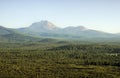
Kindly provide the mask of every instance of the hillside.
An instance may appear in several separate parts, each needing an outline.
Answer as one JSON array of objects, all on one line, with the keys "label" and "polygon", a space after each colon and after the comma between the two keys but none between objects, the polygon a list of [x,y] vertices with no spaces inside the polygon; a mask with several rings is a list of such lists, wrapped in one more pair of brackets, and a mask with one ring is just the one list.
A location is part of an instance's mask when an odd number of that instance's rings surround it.
[{"label": "hillside", "polygon": [[29,36],[26,36],[22,34],[20,34],[16,32],[12,29],[7,28],[0,26],[0,42],[15,42],[28,41],[34,41],[38,40],[38,38],[34,38]]}]

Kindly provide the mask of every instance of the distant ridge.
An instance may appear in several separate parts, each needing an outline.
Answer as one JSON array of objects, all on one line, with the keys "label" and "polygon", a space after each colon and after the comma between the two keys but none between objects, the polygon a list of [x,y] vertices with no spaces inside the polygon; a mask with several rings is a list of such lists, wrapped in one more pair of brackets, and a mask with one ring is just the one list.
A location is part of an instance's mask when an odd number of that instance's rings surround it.
[{"label": "distant ridge", "polygon": [[32,36],[41,37],[60,38],[74,38],[72,39],[77,38],[77,39],[82,38],[100,38],[98,37],[102,38],[111,37],[115,36],[115,35],[108,33],[100,31],[96,31],[96,30],[89,29],[83,26],[79,26],[75,27],[76,26],[71,26],[64,28],[60,28],[58,27],[54,24],[46,20],[44,21],[43,19],[42,21],[33,23],[33,24],[28,27],[24,28],[17,29],[19,30],[19,31],[25,34],[31,35]]}]

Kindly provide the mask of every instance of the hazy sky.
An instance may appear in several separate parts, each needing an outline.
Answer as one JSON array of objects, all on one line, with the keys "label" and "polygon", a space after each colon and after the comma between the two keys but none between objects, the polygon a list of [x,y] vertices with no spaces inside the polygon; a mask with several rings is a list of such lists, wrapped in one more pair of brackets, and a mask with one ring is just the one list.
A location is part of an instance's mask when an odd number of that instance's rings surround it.
[{"label": "hazy sky", "polygon": [[11,28],[15,28],[24,27],[31,25],[34,22],[38,22],[42,20],[47,20],[55,24],[60,27],[74,26],[78,26],[81,25],[91,29],[95,29],[108,32],[115,33],[120,32],[120,0],[0,0],[0,25]]}]

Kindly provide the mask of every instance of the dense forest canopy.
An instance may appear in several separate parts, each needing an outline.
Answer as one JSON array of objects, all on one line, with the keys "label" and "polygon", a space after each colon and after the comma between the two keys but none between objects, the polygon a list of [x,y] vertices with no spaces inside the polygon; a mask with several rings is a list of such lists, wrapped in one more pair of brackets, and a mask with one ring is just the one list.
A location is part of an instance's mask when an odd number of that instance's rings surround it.
[{"label": "dense forest canopy", "polygon": [[120,78],[120,45],[116,44],[111,44],[113,43],[108,44],[94,43],[83,44],[77,43],[78,44],[68,43],[52,43],[46,42],[48,43],[37,42],[39,43],[30,42],[32,43],[0,43],[0,78]]}]

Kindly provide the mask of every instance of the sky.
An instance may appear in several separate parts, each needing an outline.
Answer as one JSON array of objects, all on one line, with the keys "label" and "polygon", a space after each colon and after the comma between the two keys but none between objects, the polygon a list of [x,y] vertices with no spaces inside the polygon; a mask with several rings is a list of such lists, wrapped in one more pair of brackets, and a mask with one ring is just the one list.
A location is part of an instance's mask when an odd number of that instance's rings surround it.
[{"label": "sky", "polygon": [[59,27],[76,26],[85,26],[86,28],[98,30],[106,32],[115,33],[120,33],[120,0],[0,0],[0,25],[5,26],[3,27],[14,28],[27,27],[31,25],[32,23],[41,21],[42,20],[47,20],[53,23]]}]

